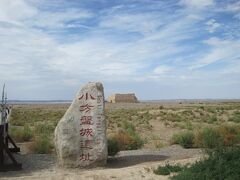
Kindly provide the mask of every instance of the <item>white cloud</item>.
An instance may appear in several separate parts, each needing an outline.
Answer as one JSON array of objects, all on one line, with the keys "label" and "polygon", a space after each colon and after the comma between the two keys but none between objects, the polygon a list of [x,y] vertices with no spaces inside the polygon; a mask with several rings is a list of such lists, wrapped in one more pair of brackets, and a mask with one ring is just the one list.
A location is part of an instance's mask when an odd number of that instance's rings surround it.
[{"label": "white cloud", "polygon": [[1,0],[0,3],[0,21],[5,22],[16,24],[18,24],[19,25],[21,20],[23,20],[27,18],[29,18],[37,14],[37,12],[38,12],[36,8],[30,5],[24,0],[13,0],[15,1],[9,0]]},{"label": "white cloud", "polygon": [[217,23],[215,19],[211,19],[206,22],[207,28],[207,29],[210,33],[214,33],[217,29],[221,27],[222,26],[218,23]]},{"label": "white cloud", "polygon": [[[17,64],[26,64],[25,67],[21,65],[17,68],[13,74],[13,80],[17,72],[17,78],[27,79],[30,73],[32,78],[44,79],[45,74],[58,74],[64,83],[72,85],[76,84],[76,77],[87,77],[90,79],[95,77],[102,78],[108,81],[113,81],[117,80],[126,81],[137,80],[142,70],[148,67],[151,62],[155,59],[160,62],[165,60],[170,56],[185,51],[186,47],[178,45],[179,41],[190,38],[193,29],[188,27],[197,20],[194,18],[184,17],[179,20],[164,18],[159,21],[159,17],[163,14],[158,15],[154,13],[140,14],[119,14],[115,15],[111,11],[112,20],[107,14],[106,18],[101,18],[100,27],[87,38],[68,43],[59,43],[50,35],[33,27],[63,28],[65,22],[77,19],[84,19],[93,16],[85,10],[80,13],[81,10],[69,9],[58,13],[43,12],[39,13],[25,22],[29,26],[23,27],[11,27],[11,29],[2,29],[1,34],[7,33],[7,36],[3,36],[2,39],[6,53],[2,54],[2,57],[7,57],[7,54],[11,52],[11,47],[21,47],[21,49],[17,49],[7,61],[12,65],[17,62]],[[141,38],[133,41],[124,41],[120,43],[118,38],[110,38],[104,34],[100,35],[106,27],[112,29],[116,29],[130,31],[137,31],[146,35]],[[169,76],[169,70],[166,66],[157,68],[151,73],[143,73],[149,78],[164,73]],[[164,25],[161,29],[157,30],[159,25]]]},{"label": "white cloud", "polygon": [[233,17],[237,19],[240,19],[240,1],[233,2],[229,1],[225,1],[227,2],[222,3],[222,5],[215,8],[214,11],[216,12],[218,12],[223,13],[221,12],[233,14]]},{"label": "white cloud", "polygon": [[[92,13],[86,10],[78,8],[67,8],[63,10],[54,11],[46,10],[41,10],[37,9],[37,5],[39,6],[38,2],[33,0],[31,4],[24,0],[15,0],[17,1],[9,0],[0,0],[0,21],[13,24],[25,26],[44,28],[52,29],[63,28],[69,28],[84,27],[84,28],[88,27],[80,23],[87,19],[92,17],[93,15]],[[46,1],[41,3],[47,3]]]},{"label": "white cloud", "polygon": [[213,5],[214,3],[214,1],[212,0],[181,0],[180,3],[181,4],[191,8],[202,8]]},{"label": "white cloud", "polygon": [[219,73],[226,75],[234,75],[234,74],[238,76],[240,75],[240,56],[238,59],[238,62],[233,63],[229,65],[227,65],[229,66],[225,68]]},{"label": "white cloud", "polygon": [[0,27],[0,47],[1,51],[0,56],[1,61],[0,62],[1,67],[0,76],[0,80],[5,81],[3,80],[20,81],[24,81],[43,78],[49,74],[49,70],[47,64],[49,59],[50,59],[58,53],[55,48],[57,44],[53,39],[46,34],[40,31],[33,29],[29,29],[28,27],[18,26],[7,24],[2,23]]},{"label": "white cloud", "polygon": [[[87,27],[78,23],[81,22],[81,21],[92,17],[94,15],[93,14],[85,10],[81,9],[65,9],[67,10],[56,12],[43,11],[35,16],[30,20],[28,22],[29,25],[32,26],[43,28],[55,29],[58,28],[64,28],[83,27]],[[78,22],[73,22],[76,21]]]},{"label": "white cloud", "polygon": [[211,38],[203,42],[209,46],[210,46],[210,51],[193,63],[195,64],[191,66],[191,69],[195,69],[203,67],[214,63],[219,61],[223,61],[227,62],[236,61],[240,59],[239,51],[240,47],[240,43],[239,41],[229,40],[224,40],[217,38]]},{"label": "white cloud", "polygon": [[125,79],[126,77],[127,76],[135,74],[134,70],[138,69],[137,64],[130,63],[132,64],[119,63],[115,62],[117,63],[109,63],[101,65],[100,64],[99,70],[99,74],[101,74],[105,76],[117,76],[124,77],[121,79]]},{"label": "white cloud", "polygon": [[100,27],[105,28],[112,28],[129,32],[139,32],[143,34],[155,32],[158,27],[164,23],[161,21],[161,17],[159,17],[159,14],[150,13],[132,14],[125,14],[121,13],[121,14],[112,15],[103,18],[103,19],[100,23]]},{"label": "white cloud", "polygon": [[164,65],[156,67],[153,71],[154,73],[160,75],[160,74],[164,74],[169,72],[173,69],[171,67]]},{"label": "white cloud", "polygon": [[227,7],[226,5],[224,9],[227,11],[234,12],[238,12],[239,14],[240,10],[240,1],[238,1],[234,3],[231,3],[227,4]]}]

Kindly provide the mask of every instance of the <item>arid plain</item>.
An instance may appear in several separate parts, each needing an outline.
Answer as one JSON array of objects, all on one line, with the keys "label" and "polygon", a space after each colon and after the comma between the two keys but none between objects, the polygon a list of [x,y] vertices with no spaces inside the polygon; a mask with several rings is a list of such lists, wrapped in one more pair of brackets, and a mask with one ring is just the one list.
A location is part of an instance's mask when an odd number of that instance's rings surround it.
[{"label": "arid plain", "polygon": [[110,150],[117,149],[114,156],[109,156],[107,167],[88,170],[69,170],[58,168],[53,143],[53,135],[55,127],[58,122],[64,114],[70,104],[17,104],[13,106],[10,122],[11,126],[10,133],[21,148],[21,153],[15,156],[23,163],[23,171],[15,172],[0,173],[0,175],[4,179],[77,179],[81,178],[88,179],[167,179],[169,176],[160,176],[153,173],[153,171],[158,165],[162,165],[168,163],[173,164],[178,163],[182,164],[191,163],[204,157],[204,152],[200,149],[213,144],[207,144],[204,138],[205,132],[212,130],[217,133],[225,145],[239,143],[240,137],[239,129],[240,117],[240,101],[182,101],[177,101],[148,102],[134,103],[118,103],[114,104],[110,103],[105,103],[105,116],[107,120],[107,132],[109,140],[115,140],[119,143],[117,148],[113,145]]}]

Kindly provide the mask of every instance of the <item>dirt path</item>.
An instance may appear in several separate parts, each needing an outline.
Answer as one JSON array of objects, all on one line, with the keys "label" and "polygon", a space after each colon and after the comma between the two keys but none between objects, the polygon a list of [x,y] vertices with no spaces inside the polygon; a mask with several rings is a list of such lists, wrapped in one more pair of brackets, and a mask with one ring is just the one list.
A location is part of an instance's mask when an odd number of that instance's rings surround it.
[{"label": "dirt path", "polygon": [[150,124],[152,127],[151,131],[149,132],[145,132],[148,133],[150,137],[150,135],[154,136],[159,137],[160,141],[161,142],[165,145],[169,145],[172,137],[175,133],[182,131],[180,128],[175,128],[168,126],[165,125],[164,122],[160,121],[161,120],[153,119],[155,120],[150,120]]},{"label": "dirt path", "polygon": [[173,163],[179,163],[184,164],[193,162],[201,157],[201,150],[197,149],[184,149],[179,146],[174,145],[169,147],[163,148],[158,151],[147,150],[125,151],[120,152],[118,156],[108,159],[108,165],[103,168],[97,168],[88,170],[84,169],[63,169],[58,167],[56,163],[56,157],[52,155],[29,154],[21,155],[16,156],[19,161],[23,163],[23,170],[14,172],[0,172],[0,179],[14,180],[15,179],[29,179],[64,180],[75,180],[83,179],[100,180],[115,179],[119,180],[124,179],[167,179],[167,176],[158,176],[154,174],[152,170],[161,164],[165,164],[166,162]]}]

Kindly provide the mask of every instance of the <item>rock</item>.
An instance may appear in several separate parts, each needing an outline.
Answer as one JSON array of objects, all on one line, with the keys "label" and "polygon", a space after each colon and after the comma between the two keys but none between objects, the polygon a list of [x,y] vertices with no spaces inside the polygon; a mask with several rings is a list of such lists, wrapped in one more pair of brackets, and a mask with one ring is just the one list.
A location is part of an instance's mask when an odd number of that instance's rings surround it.
[{"label": "rock", "polygon": [[102,84],[98,82],[96,83],[90,82],[83,86],[83,87],[77,94],[71,105],[63,117],[59,122],[55,130],[55,145],[58,158],[59,165],[63,167],[91,167],[102,166],[106,164],[107,156],[107,148],[106,127],[106,123],[104,115],[104,95],[103,88]]}]

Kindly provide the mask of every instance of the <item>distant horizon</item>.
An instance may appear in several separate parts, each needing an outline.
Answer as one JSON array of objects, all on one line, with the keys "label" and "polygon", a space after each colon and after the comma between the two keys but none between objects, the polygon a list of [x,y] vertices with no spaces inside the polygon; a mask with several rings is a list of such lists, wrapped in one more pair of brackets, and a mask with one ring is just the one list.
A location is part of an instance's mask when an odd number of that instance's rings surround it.
[{"label": "distant horizon", "polygon": [[[178,99],[138,99],[138,101],[177,101],[181,100],[185,101],[184,100],[188,101],[189,99],[189,101],[194,100],[204,100],[202,101],[207,100],[235,100],[233,101],[238,100],[236,101],[240,100],[240,98],[194,98],[188,99],[184,98],[180,98]],[[32,102],[30,101],[37,102],[48,102],[46,101],[53,102],[59,102],[57,101],[62,102],[60,101],[65,102],[70,102],[74,100],[72,99],[64,99],[66,100],[62,99],[63,100],[59,99],[54,99],[46,100],[48,99],[43,100],[31,99],[20,100],[14,99],[10,99],[6,101],[12,102],[16,101],[17,102]],[[105,100],[107,100],[106,98]]]}]

